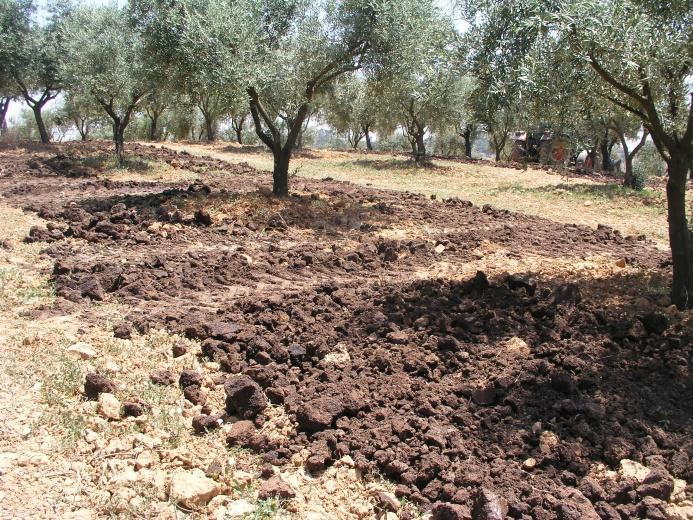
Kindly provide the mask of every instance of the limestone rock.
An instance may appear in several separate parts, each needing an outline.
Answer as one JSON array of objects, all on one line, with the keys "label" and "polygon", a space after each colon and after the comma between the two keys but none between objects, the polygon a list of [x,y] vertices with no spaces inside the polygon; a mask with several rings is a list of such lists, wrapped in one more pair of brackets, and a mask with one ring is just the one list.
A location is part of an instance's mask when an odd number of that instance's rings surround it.
[{"label": "limestone rock", "polygon": [[225,510],[225,518],[242,518],[255,512],[256,506],[246,500],[241,499],[230,502],[227,506]]},{"label": "limestone rock", "polygon": [[72,345],[67,349],[67,353],[73,358],[85,360],[90,359],[96,356],[97,352],[90,343],[83,342],[79,342]]},{"label": "limestone rock", "polygon": [[117,420],[121,418],[121,403],[116,397],[116,396],[110,393],[101,393],[98,398],[99,408],[99,412],[104,418]]},{"label": "limestone rock", "polygon": [[195,509],[204,506],[215,496],[220,494],[221,490],[217,482],[205,476],[204,472],[198,469],[187,471],[180,468],[173,472],[171,478],[170,491],[169,495],[171,500],[175,503],[188,509]]},{"label": "limestone rock", "polygon": [[621,479],[635,479],[639,484],[647,477],[650,472],[650,469],[637,462],[629,459],[624,459],[620,461],[620,467],[618,472]]},{"label": "limestone rock", "polygon": [[505,343],[506,351],[511,354],[521,357],[526,357],[531,353],[530,349],[527,343],[519,337],[513,336]]}]

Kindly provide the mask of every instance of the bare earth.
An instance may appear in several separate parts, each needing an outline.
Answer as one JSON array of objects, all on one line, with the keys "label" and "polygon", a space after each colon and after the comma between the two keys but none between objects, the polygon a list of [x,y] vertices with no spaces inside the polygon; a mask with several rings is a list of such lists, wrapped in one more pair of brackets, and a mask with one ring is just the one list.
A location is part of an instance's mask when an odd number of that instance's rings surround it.
[{"label": "bare earth", "polygon": [[[0,375],[6,383],[0,386],[0,518],[419,518],[479,518],[495,508],[512,518],[693,518],[692,471],[691,314],[669,308],[665,289],[670,275],[662,194],[656,188],[642,196],[615,191],[599,180],[567,178],[552,172],[443,161],[423,171],[398,156],[308,150],[295,159],[294,197],[281,201],[267,196],[269,156],[261,150],[230,145],[168,144],[163,148],[132,144],[129,167],[115,168],[106,144],[0,148]],[[97,372],[115,385],[100,397],[85,395],[85,377]],[[248,376],[253,405],[231,394],[239,373]]]}]

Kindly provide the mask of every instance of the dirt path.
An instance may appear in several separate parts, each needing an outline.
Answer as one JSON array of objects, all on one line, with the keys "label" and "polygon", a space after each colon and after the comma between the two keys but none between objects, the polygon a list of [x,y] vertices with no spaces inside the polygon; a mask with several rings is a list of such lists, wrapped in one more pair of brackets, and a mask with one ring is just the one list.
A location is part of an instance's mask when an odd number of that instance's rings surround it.
[{"label": "dirt path", "polygon": [[[0,393],[0,408],[8,418],[0,445],[2,515],[52,518],[77,511],[86,518],[112,515],[174,517],[188,511],[201,518],[292,516],[298,518],[409,518],[432,513],[434,518],[484,518],[483,511],[499,509],[512,518],[683,517],[690,512],[691,455],[690,316],[666,307],[667,256],[648,241],[628,238],[608,227],[591,229],[469,204],[336,182],[296,178],[294,198],[278,201],[266,195],[269,175],[212,158],[132,145],[138,164],[122,171],[98,161],[106,145],[64,146],[65,156],[11,149],[0,155],[2,228],[9,238],[1,250],[3,375],[12,391]],[[85,375],[94,371],[114,383],[101,382],[125,410],[83,397]],[[195,497],[181,496],[180,489],[200,491]]]}]

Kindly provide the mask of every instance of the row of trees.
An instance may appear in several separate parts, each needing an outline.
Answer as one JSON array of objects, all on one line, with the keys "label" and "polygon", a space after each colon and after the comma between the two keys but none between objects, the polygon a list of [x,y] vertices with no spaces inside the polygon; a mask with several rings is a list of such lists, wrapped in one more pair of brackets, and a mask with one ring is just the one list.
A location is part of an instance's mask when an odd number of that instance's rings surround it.
[{"label": "row of trees", "polygon": [[571,0],[459,0],[455,11],[467,22],[462,33],[432,0],[132,0],[128,6],[91,6],[56,0],[38,22],[33,0],[0,0],[0,111],[11,97],[22,97],[33,112],[42,141],[50,139],[42,120],[42,108],[61,91],[79,129],[87,130],[90,113],[109,118],[117,155],[124,158],[124,132],[136,114],[147,114],[153,139],[157,137],[162,114],[185,104],[195,104],[203,118],[206,139],[215,139],[219,118],[230,118],[239,135],[246,120],[274,156],[273,191],[278,196],[288,195],[290,158],[311,118],[321,115],[355,145],[364,139],[369,147],[373,130],[381,134],[398,130],[407,138],[416,161],[425,161],[427,135],[456,133],[469,156],[476,132],[484,130],[498,159],[513,130],[549,126],[574,148],[585,147],[602,156],[602,167],[608,170],[613,146],[622,146],[626,168],[625,183],[633,183],[632,159],[649,135],[668,168],[667,197],[674,270],[672,300],[682,308],[693,304],[693,245],[687,221],[685,199],[687,175],[693,161],[693,120],[691,78],[693,71],[693,13],[687,0]]}]

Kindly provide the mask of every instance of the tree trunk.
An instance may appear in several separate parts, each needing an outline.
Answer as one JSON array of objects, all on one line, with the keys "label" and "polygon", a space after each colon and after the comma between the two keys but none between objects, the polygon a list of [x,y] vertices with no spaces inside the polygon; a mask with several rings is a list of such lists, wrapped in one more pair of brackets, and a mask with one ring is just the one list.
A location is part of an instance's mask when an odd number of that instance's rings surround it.
[{"label": "tree trunk", "polygon": [[6,115],[8,111],[11,98],[9,97],[2,97],[0,100],[0,136],[5,135],[7,130]]},{"label": "tree trunk", "polygon": [[284,197],[288,196],[289,192],[289,165],[291,156],[291,152],[293,147],[293,143],[287,143],[284,147],[274,151],[273,188],[273,193],[275,196]]},{"label": "tree trunk", "polygon": [[352,147],[355,151],[357,149],[360,142],[363,137],[363,135],[361,134],[356,134],[358,135],[354,135],[353,142],[351,143],[352,145]]},{"label": "tree trunk", "polygon": [[205,124],[206,140],[210,142],[215,141],[216,137],[215,132],[215,126],[214,122],[212,118],[205,115]]},{"label": "tree trunk", "polygon": [[116,119],[118,120],[114,120],[113,127],[113,136],[115,147],[115,151],[119,164],[122,165],[125,163],[124,136],[125,126],[120,119]]},{"label": "tree trunk", "polygon": [[628,143],[625,134],[622,130],[618,130],[618,138],[620,140],[625,162],[624,187],[635,188],[635,179],[633,175],[633,159],[638,152],[644,145],[649,135],[648,131],[644,128],[643,134],[638,144],[632,150],[629,150]]},{"label": "tree trunk", "polygon": [[671,301],[681,310],[693,307],[693,257],[691,232],[688,228],[685,199],[686,191],[686,182],[691,160],[686,154],[673,154],[668,163],[668,177],[666,189],[667,195],[667,207],[669,227],[669,235],[673,267],[673,277],[671,293]]},{"label": "tree trunk", "polygon": [[39,132],[41,141],[44,145],[50,143],[50,137],[45,126],[42,115],[42,110],[43,104],[35,104],[32,108],[35,118]]},{"label": "tree trunk", "polygon": [[594,170],[596,166],[596,154],[597,156],[596,148],[593,148],[589,150],[588,154],[588,158],[589,158],[591,162],[590,171]]},{"label": "tree trunk", "polygon": [[629,155],[625,155],[625,170],[623,186],[630,188],[635,188],[635,179],[633,173],[633,157]]},{"label": "tree trunk", "polygon": [[609,144],[607,139],[600,141],[600,151],[602,158],[602,170],[606,172],[611,171],[612,165],[609,150]]},{"label": "tree trunk", "polygon": [[373,148],[370,136],[369,127],[365,126],[363,129],[365,136],[367,150],[371,151],[374,149]]},{"label": "tree trunk", "polygon": [[499,144],[494,137],[494,143],[495,161],[498,162],[501,160],[501,156],[502,148]]},{"label": "tree trunk", "polygon": [[465,150],[465,157],[472,159],[472,145],[471,132],[472,134],[471,128],[468,124],[465,128],[463,135]]},{"label": "tree trunk", "polygon": [[237,143],[241,145],[243,144],[242,131],[242,124],[238,126],[237,126],[235,130],[236,133]]},{"label": "tree trunk", "polygon": [[426,151],[424,139],[424,132],[419,132],[416,134],[415,149],[415,158],[416,162],[420,164],[425,162],[426,155]]},{"label": "tree trunk", "polygon": [[625,187],[634,188],[633,167],[633,157],[630,153],[627,141],[625,135],[621,133],[619,136],[624,157],[625,165],[625,171],[623,185]]},{"label": "tree trunk", "polygon": [[86,142],[88,135],[88,122],[84,119],[74,118],[75,125],[80,135],[82,142]]},{"label": "tree trunk", "polygon": [[156,141],[158,140],[157,136],[158,128],[158,114],[157,114],[150,116],[150,120],[149,137],[150,141]]}]

